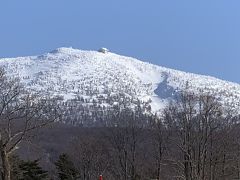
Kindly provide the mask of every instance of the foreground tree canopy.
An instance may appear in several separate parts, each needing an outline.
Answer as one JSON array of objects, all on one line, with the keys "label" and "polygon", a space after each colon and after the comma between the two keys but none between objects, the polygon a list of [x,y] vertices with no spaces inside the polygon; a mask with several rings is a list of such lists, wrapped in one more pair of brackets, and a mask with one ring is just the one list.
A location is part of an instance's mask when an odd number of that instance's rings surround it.
[{"label": "foreground tree canopy", "polygon": [[0,70],[0,145],[2,165],[2,178],[5,180],[11,180],[11,164],[9,160],[11,155],[13,154],[18,147],[22,141],[27,140],[32,134],[36,130],[43,127],[56,120],[58,116],[54,102],[49,100],[48,98],[39,98],[36,94],[32,94],[25,90],[18,79],[14,78],[8,78],[5,73],[4,70]]}]

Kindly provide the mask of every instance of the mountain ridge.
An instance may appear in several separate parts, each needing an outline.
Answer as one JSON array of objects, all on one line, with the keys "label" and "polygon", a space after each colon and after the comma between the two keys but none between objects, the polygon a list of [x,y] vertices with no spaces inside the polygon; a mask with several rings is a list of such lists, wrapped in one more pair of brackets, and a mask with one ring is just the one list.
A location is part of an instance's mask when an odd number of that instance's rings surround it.
[{"label": "mountain ridge", "polygon": [[87,51],[62,47],[45,54],[37,56],[33,56],[13,58],[4,58],[0,59],[0,67],[4,68],[8,75],[19,77],[29,90],[40,92],[45,95],[56,96],[66,102],[74,99],[80,102],[82,106],[97,104],[96,106],[116,108],[117,107],[120,109],[126,106],[134,108],[140,104],[147,111],[156,112],[164,108],[180,91],[185,90],[187,83],[189,92],[199,93],[201,92],[213,95],[226,107],[232,108],[238,112],[240,111],[240,85],[236,83],[223,80],[210,76],[194,74],[164,67],[141,61],[135,58],[123,56],[108,52]]}]

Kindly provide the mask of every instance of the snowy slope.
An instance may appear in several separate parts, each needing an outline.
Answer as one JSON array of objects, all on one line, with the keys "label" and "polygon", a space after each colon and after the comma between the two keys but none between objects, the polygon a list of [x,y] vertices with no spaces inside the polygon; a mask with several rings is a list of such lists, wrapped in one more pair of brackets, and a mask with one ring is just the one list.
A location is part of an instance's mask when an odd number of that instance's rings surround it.
[{"label": "snowy slope", "polygon": [[0,59],[0,67],[4,67],[8,74],[12,76],[18,76],[29,89],[40,92],[46,95],[55,95],[64,101],[68,101],[72,99],[78,99],[83,106],[89,104],[96,104],[102,107],[108,107],[119,106],[125,103],[133,107],[140,103],[145,105],[144,106],[154,112],[164,107],[168,102],[176,96],[177,92],[185,89],[187,83],[189,91],[197,93],[200,91],[215,95],[224,106],[233,108],[238,112],[240,109],[240,84],[233,83],[217,79],[213,77],[198,75],[170,69],[143,62],[133,58],[121,56],[113,53],[103,53],[95,51],[85,51],[69,48],[59,48],[49,53],[39,56]]}]

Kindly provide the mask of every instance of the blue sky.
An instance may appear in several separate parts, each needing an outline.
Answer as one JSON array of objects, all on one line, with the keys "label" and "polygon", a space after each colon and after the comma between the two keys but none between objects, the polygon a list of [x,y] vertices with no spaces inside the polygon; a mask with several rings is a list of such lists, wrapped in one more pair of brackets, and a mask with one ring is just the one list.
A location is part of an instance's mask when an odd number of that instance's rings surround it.
[{"label": "blue sky", "polygon": [[108,48],[112,51],[121,54],[135,57],[147,61],[164,66],[191,72],[210,75],[218,77],[222,79],[233,81],[240,83],[240,0],[203,0],[199,1],[187,0],[123,0],[119,1],[109,0],[35,0],[0,0],[0,57],[11,57],[41,54],[62,46],[95,50],[103,46]]}]

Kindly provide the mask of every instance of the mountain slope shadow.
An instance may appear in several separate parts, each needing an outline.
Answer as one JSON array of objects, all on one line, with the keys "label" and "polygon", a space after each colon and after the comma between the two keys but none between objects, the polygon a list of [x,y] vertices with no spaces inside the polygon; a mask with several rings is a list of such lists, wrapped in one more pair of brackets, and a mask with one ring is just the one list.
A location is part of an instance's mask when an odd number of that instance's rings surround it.
[{"label": "mountain slope shadow", "polygon": [[168,81],[168,74],[164,74],[164,79],[161,83],[160,82],[158,86],[154,91],[154,93],[159,96],[159,97],[163,99],[167,99],[171,98],[176,99],[179,95],[178,91],[171,86],[169,86]]}]

